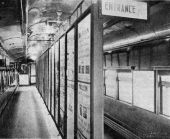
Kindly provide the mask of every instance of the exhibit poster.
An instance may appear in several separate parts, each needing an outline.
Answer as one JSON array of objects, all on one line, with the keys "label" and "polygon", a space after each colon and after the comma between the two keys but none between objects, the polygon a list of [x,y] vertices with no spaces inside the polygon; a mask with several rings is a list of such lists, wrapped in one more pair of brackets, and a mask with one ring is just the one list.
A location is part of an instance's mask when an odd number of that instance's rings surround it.
[{"label": "exhibit poster", "polygon": [[56,73],[55,78],[56,79],[55,82],[56,89],[55,92],[56,90],[55,95],[55,102],[56,100],[55,105],[55,118],[57,125],[58,123],[58,100],[59,100],[58,96],[59,90],[58,91],[59,87],[58,84],[59,86],[58,82],[59,84],[59,71],[58,67],[59,61],[59,44],[58,40],[55,44],[55,75]]},{"label": "exhibit poster", "polygon": [[60,40],[60,130],[61,128],[63,135],[64,133],[64,121],[65,105],[65,36],[63,36]]},{"label": "exhibit poster", "polygon": [[52,64],[51,68],[52,68],[51,72],[52,74],[52,78],[51,76],[52,80],[51,78],[52,84],[51,85],[52,89],[51,92],[52,90],[51,97],[52,95],[51,100],[52,101],[51,104],[52,104],[51,108],[51,112],[54,117],[54,51],[55,53],[54,49],[54,45],[51,47],[52,51],[52,63],[50,64]]},{"label": "exhibit poster", "polygon": [[64,112],[65,100],[64,102],[65,98],[64,100],[65,96],[65,37],[62,37],[60,40],[60,107]]},{"label": "exhibit poster", "polygon": [[74,33],[75,35],[74,30],[75,32],[74,28],[68,32],[67,35],[67,136],[69,136],[69,139],[74,139],[74,69],[75,63],[74,61],[75,55],[74,51],[75,47],[75,42]]},{"label": "exhibit poster", "polygon": [[90,62],[91,64],[91,14],[89,14],[79,23],[78,24],[78,107],[77,105],[78,125],[77,138],[80,139],[90,139],[90,133],[91,129],[90,124],[90,87],[91,87],[90,83],[91,81],[90,76],[91,70],[90,72],[91,67]]},{"label": "exhibit poster", "polygon": [[81,81],[86,82],[90,82],[90,61],[91,39],[91,14],[90,14],[84,18],[78,25],[78,80]]},{"label": "exhibit poster", "polygon": [[65,110],[65,88],[62,86],[60,86],[60,110],[61,108],[64,112]]},{"label": "exhibit poster", "polygon": [[74,139],[74,82],[72,81],[67,81],[67,136],[69,136],[69,139]]},{"label": "exhibit poster", "polygon": [[72,30],[68,32],[67,37],[67,79],[70,80],[74,81],[74,54],[75,56],[74,50],[75,46],[74,48],[75,44],[75,42],[74,35],[75,34],[74,31],[75,31],[74,28]]},{"label": "exhibit poster", "polygon": [[64,125],[65,127],[64,122],[64,113],[65,115],[64,111],[60,110],[60,128],[63,135],[64,135]]},{"label": "exhibit poster", "polygon": [[[50,92],[51,80],[51,65],[52,53],[52,49],[50,49],[49,52],[49,76],[48,74],[49,78],[49,90],[48,91]],[[48,104],[47,105],[49,110],[50,110],[51,98],[51,92],[50,94],[49,92],[48,99]]]},{"label": "exhibit poster", "polygon": [[63,36],[60,40],[60,84],[65,84],[65,37]]},{"label": "exhibit poster", "polygon": [[78,85],[78,129],[79,133],[87,139],[90,139],[90,84],[82,83],[79,82]]}]

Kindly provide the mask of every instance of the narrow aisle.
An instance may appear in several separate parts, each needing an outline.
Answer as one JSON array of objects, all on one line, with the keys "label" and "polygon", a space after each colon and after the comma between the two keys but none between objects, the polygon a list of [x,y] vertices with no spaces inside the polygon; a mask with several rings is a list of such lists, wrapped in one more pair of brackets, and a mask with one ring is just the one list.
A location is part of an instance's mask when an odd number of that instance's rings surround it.
[{"label": "narrow aisle", "polygon": [[46,108],[44,103],[35,86],[29,86],[25,87],[19,87],[16,91],[14,96],[7,108],[4,112],[0,122],[0,138],[54,138],[61,139],[61,138],[57,129],[53,121]]}]

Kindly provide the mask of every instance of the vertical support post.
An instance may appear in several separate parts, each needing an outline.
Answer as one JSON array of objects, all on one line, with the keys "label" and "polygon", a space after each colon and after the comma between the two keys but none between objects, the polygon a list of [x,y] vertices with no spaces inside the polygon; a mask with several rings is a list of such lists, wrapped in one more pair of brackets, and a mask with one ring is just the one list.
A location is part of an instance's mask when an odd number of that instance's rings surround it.
[{"label": "vertical support post", "polygon": [[65,42],[64,40],[65,44],[65,105],[64,120],[64,125],[65,123],[64,128],[64,138],[67,139],[67,35],[65,35]]},{"label": "vertical support post", "polygon": [[92,27],[91,34],[92,35],[91,42],[92,45],[91,50],[91,84],[91,122],[91,129],[92,133],[91,135],[91,139],[103,139],[104,137],[104,117],[104,97],[103,99],[104,92],[103,85],[104,87],[103,80],[103,30],[102,21],[99,17],[99,3],[97,2],[92,5],[92,12],[91,29]]},{"label": "vertical support post", "polygon": [[154,100],[155,109],[154,112],[155,110],[156,114],[159,114],[160,112],[160,93],[159,88],[158,75],[158,70],[155,70],[154,74],[155,78],[154,76],[155,80],[155,92],[154,90],[155,96],[155,100],[154,98],[155,102]]}]

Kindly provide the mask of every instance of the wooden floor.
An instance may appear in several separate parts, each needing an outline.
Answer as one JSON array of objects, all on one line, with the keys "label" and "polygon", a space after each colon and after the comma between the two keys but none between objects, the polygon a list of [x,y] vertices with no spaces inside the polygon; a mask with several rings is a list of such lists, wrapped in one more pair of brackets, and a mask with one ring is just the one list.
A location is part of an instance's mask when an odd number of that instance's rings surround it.
[{"label": "wooden floor", "polygon": [[0,123],[0,138],[47,138],[52,138],[61,139],[61,138],[57,129],[53,121],[46,108],[44,103],[37,90],[34,86],[29,86],[27,87],[19,87],[16,91],[14,96],[7,108],[5,110],[1,118]]}]

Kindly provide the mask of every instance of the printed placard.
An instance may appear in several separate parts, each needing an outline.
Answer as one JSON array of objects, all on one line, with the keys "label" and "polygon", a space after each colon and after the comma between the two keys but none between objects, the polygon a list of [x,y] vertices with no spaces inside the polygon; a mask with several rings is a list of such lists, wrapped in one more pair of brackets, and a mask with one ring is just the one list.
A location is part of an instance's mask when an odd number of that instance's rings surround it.
[{"label": "printed placard", "polygon": [[63,135],[64,133],[64,125],[65,127],[64,122],[64,113],[65,115],[64,111],[60,110],[60,129]]},{"label": "printed placard", "polygon": [[[65,37],[62,37],[60,40],[60,79],[63,78],[61,79],[65,79]],[[65,83],[64,82],[64,84],[65,84]]]},{"label": "printed placard", "polygon": [[91,14],[90,14],[84,18],[78,25],[78,79],[79,81],[90,82],[90,57],[91,41]]},{"label": "printed placard", "polygon": [[79,82],[78,85],[78,129],[82,135],[83,136],[87,139],[90,139],[90,84],[82,83]]},{"label": "printed placard", "polygon": [[64,134],[64,125],[65,127],[64,123],[65,125],[64,121],[65,105],[65,36],[63,36],[60,40],[60,128],[63,134]]},{"label": "printed placard", "polygon": [[65,110],[65,88],[62,86],[60,86],[60,110],[61,108],[64,112]]},{"label": "printed placard", "polygon": [[74,36],[75,32],[74,34],[74,27],[72,30],[68,32],[67,37],[67,79],[70,80],[74,81],[74,55],[75,57],[74,48],[75,41]]},{"label": "printed placard", "polygon": [[72,81],[67,81],[67,136],[69,136],[69,139],[74,139],[74,82]]}]

